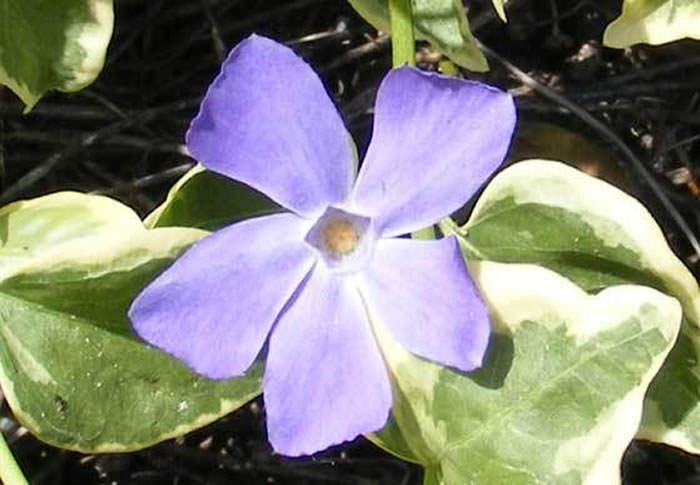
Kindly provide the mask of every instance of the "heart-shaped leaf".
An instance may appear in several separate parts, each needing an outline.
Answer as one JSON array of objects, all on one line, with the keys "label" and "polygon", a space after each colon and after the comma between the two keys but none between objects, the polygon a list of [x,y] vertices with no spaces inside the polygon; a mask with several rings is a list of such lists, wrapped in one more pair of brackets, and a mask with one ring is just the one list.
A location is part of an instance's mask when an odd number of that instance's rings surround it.
[{"label": "heart-shaped leaf", "polygon": [[636,200],[615,187],[558,162],[530,160],[514,164],[502,172],[490,183],[477,203],[465,227],[458,228],[445,219],[441,225],[443,231],[457,236],[466,255],[471,259],[538,264],[562,274],[589,292],[596,292],[613,285],[632,283],[650,286],[678,299],[683,306],[684,322],[678,342],[649,391],[639,437],[667,443],[695,453],[700,452],[700,338],[700,291],[695,279],[667,245],[661,230],[647,210]]},{"label": "heart-shaped leaf", "polygon": [[491,483],[526,484],[554,483],[619,484],[619,463],[640,422],[644,393],[676,339],[682,313],[678,301],[650,288],[626,285],[607,289],[591,296],[562,276],[538,266],[482,262],[471,264],[471,271],[490,310],[494,330],[483,367],[466,375],[417,358],[406,351],[375,321],[384,356],[394,376],[394,423],[375,439],[392,452],[399,429],[411,456],[425,466],[427,483],[450,485]]},{"label": "heart-shaped leaf", "polygon": [[26,105],[25,112],[29,111],[44,93],[52,89],[71,92],[79,90],[92,83],[102,69],[108,44],[112,34],[114,16],[112,0],[0,0],[0,84],[4,84],[17,94]]},{"label": "heart-shaped leaf", "polygon": [[85,452],[104,452],[133,450],[198,428],[235,409],[260,392],[260,369],[256,366],[245,377],[224,381],[211,381],[195,375],[175,359],[142,343],[132,334],[127,317],[128,306],[139,291],[183,250],[207,233],[196,229],[176,228],[146,229],[133,211],[112,199],[75,193],[59,193],[29,201],[10,204],[0,211],[0,381],[5,397],[19,420],[41,439],[53,445]]}]

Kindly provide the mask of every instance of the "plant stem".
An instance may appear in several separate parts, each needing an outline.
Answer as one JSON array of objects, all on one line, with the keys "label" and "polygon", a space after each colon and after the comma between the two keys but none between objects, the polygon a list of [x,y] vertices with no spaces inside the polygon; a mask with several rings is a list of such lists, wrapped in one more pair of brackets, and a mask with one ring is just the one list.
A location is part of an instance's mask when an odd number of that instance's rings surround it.
[{"label": "plant stem", "polygon": [[389,0],[392,47],[392,61],[393,67],[400,67],[404,65],[415,66],[415,45],[412,8],[411,0]]},{"label": "plant stem", "polygon": [[413,239],[424,240],[431,240],[436,239],[436,234],[434,226],[429,226],[427,227],[413,232],[411,235]]},{"label": "plant stem", "polygon": [[448,216],[441,219],[438,226],[445,237],[452,235],[456,236],[458,240],[460,248],[465,257],[470,260],[474,259],[479,260],[487,260],[487,258],[474,246],[471,243],[467,238],[467,231],[456,223],[452,218]]},{"label": "plant stem", "polygon": [[0,483],[7,485],[29,485],[14,457],[1,431],[0,432]]}]

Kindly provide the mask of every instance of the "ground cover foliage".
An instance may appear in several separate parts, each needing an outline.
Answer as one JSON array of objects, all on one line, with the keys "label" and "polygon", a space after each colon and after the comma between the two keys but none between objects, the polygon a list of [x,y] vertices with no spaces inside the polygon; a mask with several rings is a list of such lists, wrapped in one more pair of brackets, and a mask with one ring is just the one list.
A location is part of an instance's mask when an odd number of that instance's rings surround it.
[{"label": "ground cover foliage", "polygon": [[[67,188],[110,195],[120,199],[144,215],[163,201],[170,185],[195,164],[183,151],[184,132],[206,87],[216,73],[224,53],[253,30],[287,43],[316,67],[339,106],[360,150],[366,149],[371,127],[371,111],[377,84],[391,64],[389,39],[358,17],[348,4],[339,0],[255,1],[202,0],[197,2],[115,0],[115,31],[104,70],[94,85],[74,95],[51,94],[37,104],[30,115],[22,116],[23,105],[6,90],[0,91],[0,167],[2,204]],[[700,120],[700,46],[689,40],[654,48],[639,46],[625,51],[601,48],[605,26],[620,13],[620,1],[511,0],[508,4],[508,24],[502,23],[489,0],[468,2],[471,29],[485,46],[491,71],[469,76],[512,90],[521,116],[510,160],[535,157],[567,160],[641,198],[659,220],[672,247],[697,277],[700,269],[696,255],[700,190],[695,180],[700,144],[695,136]],[[0,423],[31,483],[407,483],[422,483],[422,469],[386,454],[365,440],[299,462],[272,455],[264,433],[262,402],[258,399],[218,422],[189,435],[137,453],[95,456],[61,451],[42,444],[20,427],[5,406]],[[623,483],[695,484],[700,478],[698,459],[665,446],[633,442],[623,461]],[[441,57],[424,45],[419,52],[419,64],[429,69],[439,69]],[[653,179],[673,205],[665,207],[651,189],[647,179]],[[151,223],[167,226],[167,211]],[[207,221],[205,229],[216,227],[220,221]]]}]

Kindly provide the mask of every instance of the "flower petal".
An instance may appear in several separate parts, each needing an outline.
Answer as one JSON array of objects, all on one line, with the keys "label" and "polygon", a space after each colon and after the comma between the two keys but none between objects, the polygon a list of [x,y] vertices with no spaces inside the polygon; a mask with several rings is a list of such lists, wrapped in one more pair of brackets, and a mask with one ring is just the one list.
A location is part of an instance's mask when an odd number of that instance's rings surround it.
[{"label": "flower petal", "polygon": [[267,38],[253,35],[240,43],[228,56],[218,76],[211,85],[187,134],[187,146],[192,155],[208,169],[246,183],[291,210],[303,215],[310,215],[322,210],[327,204],[345,200],[354,181],[356,160],[352,140],[321,82],[311,68],[290,49]]},{"label": "flower petal", "polygon": [[406,67],[390,72],[381,84],[377,95],[373,136],[353,194],[354,203],[361,213],[375,217],[376,227],[386,237],[404,234],[430,225],[461,207],[502,162],[508,148],[515,122],[515,113],[512,98],[500,90],[478,83],[425,73]]},{"label": "flower petal", "polygon": [[322,264],[318,264],[286,311],[282,314],[271,336],[264,380],[264,394],[267,416],[268,439],[277,452],[291,456],[310,454],[335,444],[352,439],[360,434],[378,430],[385,424],[391,404],[391,389],[386,370],[357,290],[348,279],[330,274]]},{"label": "flower petal", "polygon": [[135,330],[146,341],[183,361],[194,370],[210,378],[226,378],[243,374],[259,353],[274,322],[282,309],[314,264],[314,253],[302,240],[309,223],[292,214],[286,213],[246,220],[223,229],[195,244],[141,293],[132,304],[129,314]]},{"label": "flower petal", "polygon": [[488,342],[490,327],[487,311],[479,296],[476,288],[465,267],[456,239],[450,237],[435,241],[420,241],[405,239],[388,239],[378,241],[372,265],[359,276],[361,292],[367,303],[370,315],[391,332],[398,342],[408,350],[424,358],[465,371],[471,370],[481,365]]}]

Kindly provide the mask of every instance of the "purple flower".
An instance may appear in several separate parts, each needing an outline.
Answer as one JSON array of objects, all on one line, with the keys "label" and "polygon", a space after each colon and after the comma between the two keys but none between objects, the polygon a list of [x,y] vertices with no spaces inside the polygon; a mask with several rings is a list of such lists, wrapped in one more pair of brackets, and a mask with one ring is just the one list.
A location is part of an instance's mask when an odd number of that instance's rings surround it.
[{"label": "purple flower", "polygon": [[424,358],[465,371],[480,366],[490,333],[487,312],[467,272],[454,237],[427,242],[395,237],[430,225],[459,208],[500,164],[505,155],[516,119],[511,97],[492,87],[404,68],[392,70],[381,83],[376,99],[373,137],[359,175],[354,144],[316,74],[289,49],[264,37],[250,36],[232,51],[207,93],[187,135],[188,149],[206,168],[255,187],[290,211],[248,220],[228,226],[195,244],[141,293],[131,306],[130,317],[138,335],[209,378],[219,379],[242,375],[269,341],[263,384],[269,440],[277,452],[293,456],[307,454],[382,428],[392,404],[390,380],[372,329],[379,324],[407,349]]}]

